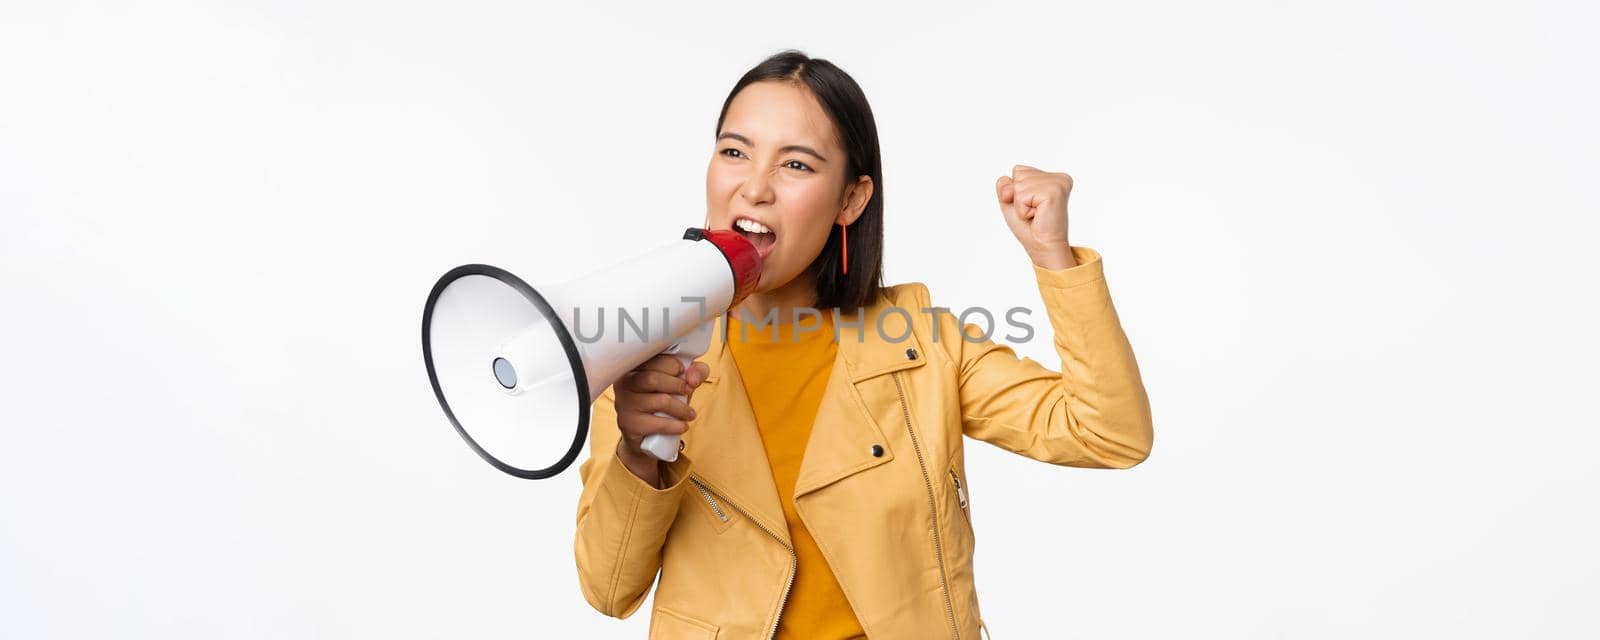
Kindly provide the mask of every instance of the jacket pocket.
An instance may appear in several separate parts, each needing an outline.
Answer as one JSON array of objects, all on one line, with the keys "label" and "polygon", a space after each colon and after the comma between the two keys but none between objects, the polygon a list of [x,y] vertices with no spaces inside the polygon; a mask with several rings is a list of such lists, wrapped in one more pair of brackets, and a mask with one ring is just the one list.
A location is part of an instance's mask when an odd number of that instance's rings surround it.
[{"label": "jacket pocket", "polygon": [[692,477],[690,479],[695,491],[687,494],[688,498],[699,503],[697,510],[704,514],[708,523],[716,533],[721,534],[730,526],[735,513],[729,506],[723,503],[707,488],[696,479]]},{"label": "jacket pocket", "polygon": [[970,513],[968,510],[968,499],[965,487],[959,476],[956,466],[952,464],[948,470],[948,474],[951,482],[953,491],[957,498],[958,507],[961,512],[970,525]]},{"label": "jacket pocket", "polygon": [[969,635],[977,639],[976,629],[981,623],[977,599],[973,560],[975,548],[975,535],[971,519],[971,492],[966,477],[963,463],[964,453],[958,449],[945,470],[944,477],[948,505],[961,513],[950,518],[950,571],[953,592],[952,597],[961,615],[964,639]]},{"label": "jacket pocket", "polygon": [[649,636],[650,640],[714,640],[718,634],[718,626],[691,617],[664,607],[656,606],[653,611]]},{"label": "jacket pocket", "polygon": [[945,480],[949,494],[953,496],[957,510],[961,512],[961,519],[966,528],[967,538],[972,538],[972,525],[970,511],[970,500],[971,496],[965,474],[963,461],[964,457],[964,452],[958,449],[951,457],[946,473]]}]

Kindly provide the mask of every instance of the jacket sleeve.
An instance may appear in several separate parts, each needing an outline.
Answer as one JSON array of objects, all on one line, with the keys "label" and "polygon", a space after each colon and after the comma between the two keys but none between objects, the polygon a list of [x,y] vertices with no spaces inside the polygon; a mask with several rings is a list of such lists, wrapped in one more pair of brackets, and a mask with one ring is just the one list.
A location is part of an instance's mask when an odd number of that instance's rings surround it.
[{"label": "jacket sleeve", "polygon": [[655,488],[631,473],[616,454],[619,435],[612,388],[608,388],[593,404],[590,425],[590,457],[579,467],[583,486],[578,506],[574,550],[580,585],[586,600],[603,615],[628,618],[642,603],[660,568],[662,548],[679,506],[692,463],[686,455],[665,466],[664,489]]},{"label": "jacket sleeve", "polygon": [[[1145,460],[1152,448],[1153,430],[1149,402],[1132,349],[1110,298],[1099,253],[1086,247],[1071,247],[1078,266],[1053,270],[1033,266],[1036,279],[1053,334],[1053,344],[1062,364],[1058,373],[989,339],[975,343],[983,328],[969,324],[958,329],[959,319],[948,313],[939,313],[941,333],[949,332],[956,337],[939,339],[959,369],[959,401],[964,434],[1038,460],[1075,467],[1129,468]],[[1007,318],[998,317],[995,332],[999,333]]]}]

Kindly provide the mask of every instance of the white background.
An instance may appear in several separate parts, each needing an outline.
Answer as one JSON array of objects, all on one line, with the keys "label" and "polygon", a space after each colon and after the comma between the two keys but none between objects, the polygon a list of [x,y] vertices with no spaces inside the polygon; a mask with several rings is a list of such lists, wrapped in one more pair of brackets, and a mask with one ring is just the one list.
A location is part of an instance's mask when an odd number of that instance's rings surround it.
[{"label": "white background", "polygon": [[[255,638],[644,637],[648,608],[622,623],[594,613],[579,596],[571,549],[578,476],[531,483],[496,472],[465,448],[430,395],[418,348],[419,311],[432,280],[459,262],[496,263],[538,281],[557,281],[670,238],[703,219],[703,182],[717,111],[736,78],[767,55],[791,46],[838,63],[864,87],[876,114],[884,151],[888,281],[924,281],[946,307],[1038,305],[1030,270],[994,205],[993,181],[1017,162],[1074,175],[1073,242],[1098,249],[1152,398],[1158,442],[1150,461],[1127,473],[1050,467],[974,441],[968,446],[983,614],[997,638],[1407,638],[1596,637],[1600,533],[1594,252],[1600,67],[1595,8],[1578,3],[1060,3],[1044,6],[788,4],[705,7],[360,2],[96,3],[22,1],[0,8],[0,637]],[[1017,351],[1056,366],[1047,341]]]}]

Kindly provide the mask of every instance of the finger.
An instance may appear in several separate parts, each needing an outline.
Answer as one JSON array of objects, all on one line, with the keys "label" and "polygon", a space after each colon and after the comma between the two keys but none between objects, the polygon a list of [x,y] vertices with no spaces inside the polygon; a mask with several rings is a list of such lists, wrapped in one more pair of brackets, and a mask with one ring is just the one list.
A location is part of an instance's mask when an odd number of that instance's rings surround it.
[{"label": "finger", "polygon": [[687,381],[692,388],[696,388],[708,378],[709,374],[709,365],[703,362],[694,362],[691,366],[686,376]]},{"label": "finger", "polygon": [[1012,175],[1014,179],[1020,180],[1025,177],[1042,173],[1039,169],[1028,165],[1019,164],[1014,165]]},{"label": "finger", "polygon": [[620,420],[624,416],[653,415],[659,412],[680,420],[693,420],[696,416],[694,409],[687,404],[686,400],[682,401],[668,394],[660,393],[633,394],[615,408]]},{"label": "finger", "polygon": [[1042,203],[1041,190],[1036,186],[1031,184],[1022,188],[1017,195],[1015,204],[1020,220],[1031,220]]},{"label": "finger", "polygon": [[1012,183],[1008,183],[1005,187],[1007,202],[1002,202],[1000,208],[1003,220],[1012,233],[1020,238],[1027,232],[1029,224],[1019,216],[1021,209],[1021,201],[1017,199],[1018,195]]},{"label": "finger", "polygon": [[637,373],[635,378],[637,386],[633,389],[638,393],[653,393],[686,394],[692,390],[691,386],[680,377],[655,371]]},{"label": "finger", "polygon": [[653,434],[681,435],[688,430],[688,424],[684,421],[669,417],[662,417],[647,413],[631,416],[626,423],[620,425],[624,434],[632,439],[636,439]]},{"label": "finger", "polygon": [[681,375],[683,370],[683,366],[679,358],[673,355],[665,354],[658,354],[636,368],[635,371],[642,370],[653,370],[675,376]]},{"label": "finger", "polygon": [[695,418],[696,413],[685,401],[681,401],[668,394],[659,393],[657,394],[645,394],[640,396],[639,409],[646,413],[662,412],[678,419],[687,421]]},{"label": "finger", "polygon": [[1011,183],[1011,192],[1008,212],[1009,217],[1021,219],[1026,209],[1027,203],[1027,199],[1031,191],[1027,183],[1021,180],[1013,180]]},{"label": "finger", "polygon": [[687,394],[691,389],[689,384],[681,378],[658,371],[639,371],[630,376],[625,383],[625,389],[632,392],[641,394],[652,393],[670,393]]},{"label": "finger", "polygon": [[996,183],[996,192],[997,198],[1002,205],[1011,204],[1014,194],[1013,178],[1006,176],[1001,176]]},{"label": "finger", "polygon": [[1075,183],[1074,177],[1067,173],[1063,172],[1055,175],[1059,175],[1061,180],[1064,184],[1065,190],[1069,195]]}]

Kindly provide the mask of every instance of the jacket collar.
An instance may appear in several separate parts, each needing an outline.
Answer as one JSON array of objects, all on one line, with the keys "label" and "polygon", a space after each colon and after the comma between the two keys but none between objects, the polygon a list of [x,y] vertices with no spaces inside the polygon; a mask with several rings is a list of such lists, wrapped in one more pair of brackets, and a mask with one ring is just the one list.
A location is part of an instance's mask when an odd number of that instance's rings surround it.
[{"label": "jacket collar", "polygon": [[[796,500],[841,479],[892,460],[894,455],[884,431],[901,428],[900,424],[879,424],[878,415],[901,415],[897,404],[889,414],[872,408],[899,401],[892,388],[869,383],[880,376],[924,365],[927,356],[921,339],[913,330],[912,315],[921,311],[903,301],[902,287],[887,288],[878,302],[864,310],[841,311],[834,325],[838,328],[837,356],[821,400],[796,483]],[[696,394],[701,415],[710,419],[695,423],[686,442],[686,453],[694,462],[694,472],[699,479],[738,504],[770,530],[782,534],[787,542],[787,526],[747,392],[727,347],[725,318],[718,319],[705,357],[711,372]],[[874,445],[882,447],[881,456],[872,455]]]}]

